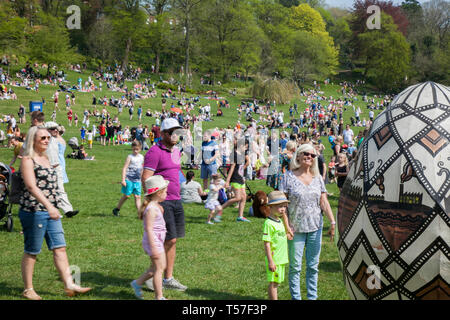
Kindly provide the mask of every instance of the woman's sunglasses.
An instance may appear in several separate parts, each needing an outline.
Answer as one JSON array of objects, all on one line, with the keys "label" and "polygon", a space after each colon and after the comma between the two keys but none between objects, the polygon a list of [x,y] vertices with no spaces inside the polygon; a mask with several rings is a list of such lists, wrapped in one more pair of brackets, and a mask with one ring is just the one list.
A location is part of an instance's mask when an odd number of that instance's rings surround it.
[{"label": "woman's sunglasses", "polygon": [[303,156],[309,156],[314,159],[316,156],[316,154],[305,152],[303,152]]},{"label": "woman's sunglasses", "polygon": [[50,136],[43,136],[41,137],[40,138],[41,141],[47,140],[50,140]]}]

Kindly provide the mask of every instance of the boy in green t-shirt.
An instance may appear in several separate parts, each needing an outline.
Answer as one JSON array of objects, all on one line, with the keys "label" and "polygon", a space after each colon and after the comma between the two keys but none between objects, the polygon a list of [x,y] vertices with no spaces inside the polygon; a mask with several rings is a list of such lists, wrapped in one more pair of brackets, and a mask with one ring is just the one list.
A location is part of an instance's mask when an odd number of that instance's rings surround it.
[{"label": "boy in green t-shirt", "polygon": [[267,279],[269,281],[268,294],[270,300],[277,300],[277,291],[278,285],[284,281],[285,275],[285,268],[288,261],[288,254],[287,237],[284,224],[280,218],[286,213],[286,206],[289,202],[283,192],[277,191],[273,191],[268,196],[268,204],[270,208],[270,214],[265,220],[262,239],[265,247]]}]

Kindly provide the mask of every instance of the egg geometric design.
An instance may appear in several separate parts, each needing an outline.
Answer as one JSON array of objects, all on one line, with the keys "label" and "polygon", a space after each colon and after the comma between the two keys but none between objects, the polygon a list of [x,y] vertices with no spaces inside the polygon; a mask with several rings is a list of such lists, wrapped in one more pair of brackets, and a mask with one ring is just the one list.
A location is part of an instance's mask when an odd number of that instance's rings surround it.
[{"label": "egg geometric design", "polygon": [[375,119],[356,156],[352,163],[339,200],[337,218],[339,255],[342,263],[344,279],[349,295],[354,299],[450,299],[450,106],[450,88],[433,82],[425,82],[409,87],[396,96],[389,106]]}]

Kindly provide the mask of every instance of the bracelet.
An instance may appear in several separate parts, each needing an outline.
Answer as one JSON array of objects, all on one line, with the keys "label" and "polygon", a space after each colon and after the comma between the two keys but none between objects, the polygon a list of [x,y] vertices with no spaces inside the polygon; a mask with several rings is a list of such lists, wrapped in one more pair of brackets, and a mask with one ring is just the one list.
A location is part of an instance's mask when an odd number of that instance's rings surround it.
[{"label": "bracelet", "polygon": [[331,225],[336,225],[336,222],[334,220],[332,223],[331,221]]}]

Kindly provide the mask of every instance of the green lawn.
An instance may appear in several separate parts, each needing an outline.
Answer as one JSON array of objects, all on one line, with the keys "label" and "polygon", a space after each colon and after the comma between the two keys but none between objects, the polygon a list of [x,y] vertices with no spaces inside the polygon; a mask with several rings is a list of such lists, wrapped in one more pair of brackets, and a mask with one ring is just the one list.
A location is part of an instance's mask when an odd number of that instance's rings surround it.
[{"label": "green lawn", "polygon": [[[114,217],[111,212],[120,197],[120,177],[124,160],[131,151],[130,146],[100,146],[96,140],[93,149],[87,151],[95,157],[95,161],[84,161],[67,159],[66,167],[70,182],[65,187],[71,202],[80,213],[72,219],[63,218],[63,222],[70,264],[80,268],[82,285],[93,287],[93,291],[82,299],[135,299],[128,282],[139,276],[149,265],[149,259],[141,248],[142,222],[137,219],[133,201],[128,201],[124,206],[119,217]],[[264,248],[261,240],[263,219],[250,218],[252,223],[236,223],[237,209],[226,209],[222,224],[205,225],[207,210],[201,205],[185,205],[186,227],[186,237],[177,242],[177,257],[174,276],[190,288],[186,292],[166,291],[165,296],[170,299],[267,299],[267,285],[265,277]],[[0,255],[0,299],[20,299],[23,288],[20,266],[23,249],[23,240],[16,206],[14,210],[14,232],[0,231],[0,246],[2,251]],[[325,222],[319,277],[319,299],[349,299],[342,278],[341,268],[336,247],[326,234],[329,228],[329,221]],[[58,275],[53,263],[51,253],[44,246],[36,264],[34,279],[34,288],[45,299],[64,299],[62,283],[58,281]],[[53,110],[53,104],[50,99],[57,87],[41,86],[39,94],[19,88],[13,88],[19,97],[19,101],[0,101],[0,114],[12,113],[16,115],[20,102],[28,108],[28,101],[45,97],[47,102],[44,111],[48,121]],[[237,114],[235,107],[241,97],[229,97],[232,108],[224,110],[224,116],[213,121],[204,123],[204,129],[236,124]],[[79,128],[68,127],[63,98],[60,94],[60,109],[56,121],[66,127],[65,139],[75,136],[79,138]],[[81,126],[82,114],[85,106],[90,106],[93,93],[77,93],[77,105],[72,108],[79,116]],[[160,109],[161,97],[137,102],[143,106],[144,113],[147,108]],[[339,191],[335,185],[327,185],[328,191],[335,194],[329,198],[332,208],[336,212]],[[12,150],[0,148],[0,161],[8,164],[12,156]],[[252,191],[262,190],[270,191],[263,181],[249,181]],[[279,299],[290,299],[287,281],[279,287]],[[325,88],[326,95],[338,96],[339,85],[330,85]],[[135,126],[137,121],[128,121],[128,113],[124,112],[119,118],[122,124]],[[102,95],[119,97],[119,93],[107,91],[104,82]],[[69,72],[69,80],[74,84],[78,74]],[[331,152],[329,144],[325,141],[327,162]],[[143,123],[151,125],[155,119],[143,117]],[[353,113],[351,108],[344,115],[347,121]],[[145,299],[153,299],[153,293],[146,291]],[[364,103],[359,102],[364,114],[368,118]],[[289,116],[287,105],[283,107],[287,120]],[[306,297],[303,275],[302,295]],[[212,115],[216,110],[216,104],[212,103]],[[28,123],[20,128],[26,131],[29,124],[29,117]],[[353,128],[356,136],[360,128]],[[106,107],[114,114],[114,108]],[[66,152],[71,152],[69,145]],[[305,108],[302,102],[300,109]],[[88,77],[84,73],[83,80]]]}]

